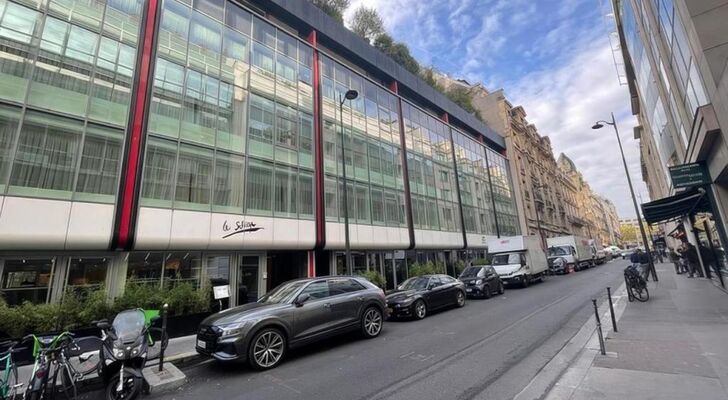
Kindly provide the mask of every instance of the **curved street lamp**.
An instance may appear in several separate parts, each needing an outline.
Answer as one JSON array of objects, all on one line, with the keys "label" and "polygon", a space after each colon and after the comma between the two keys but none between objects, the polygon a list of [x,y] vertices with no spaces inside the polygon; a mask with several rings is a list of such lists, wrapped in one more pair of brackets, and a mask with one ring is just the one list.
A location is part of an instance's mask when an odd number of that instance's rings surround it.
[{"label": "curved street lamp", "polygon": [[622,145],[617,125],[613,113],[611,113],[612,121],[610,122],[601,120],[596,122],[592,127],[592,129],[597,130],[602,128],[606,125],[610,125],[613,126],[617,139],[630,191],[632,200],[645,249],[648,256],[650,270],[654,281],[658,281],[655,268],[645,230],[643,226],[638,205],[632,183]]},{"label": "curved street lamp", "polygon": [[343,203],[344,213],[345,235],[345,258],[347,274],[352,275],[353,273],[353,267],[351,255],[349,232],[348,199],[348,188],[346,170],[345,145],[343,114],[343,103],[348,100],[350,101],[354,100],[358,97],[358,93],[356,90],[350,89],[342,96],[339,92],[339,103],[341,135],[342,170],[343,190]]}]

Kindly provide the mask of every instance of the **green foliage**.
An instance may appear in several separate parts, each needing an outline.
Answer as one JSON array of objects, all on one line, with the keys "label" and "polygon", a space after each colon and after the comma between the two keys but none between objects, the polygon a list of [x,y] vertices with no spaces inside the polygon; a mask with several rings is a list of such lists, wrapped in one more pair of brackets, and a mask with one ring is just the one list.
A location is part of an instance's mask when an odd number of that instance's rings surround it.
[{"label": "green foliage", "polygon": [[487,265],[489,264],[487,259],[483,258],[477,258],[472,261],[471,265],[476,266],[480,266]]},{"label": "green foliage", "polygon": [[374,40],[374,46],[387,55],[403,67],[415,75],[419,74],[420,68],[419,64],[415,58],[411,54],[407,45],[401,42],[395,42],[389,34],[383,33]]},{"label": "green foliage", "polygon": [[108,302],[106,289],[100,288],[81,291],[69,288],[65,293],[60,304],[34,304],[26,302],[19,306],[8,306],[4,300],[0,297],[0,333],[4,333],[11,337],[20,337],[29,333],[46,333],[88,326],[91,321],[106,318],[110,319],[117,313],[124,310],[137,308],[150,309],[161,309],[164,303],[168,303],[170,315],[182,315],[209,311],[212,287],[208,284],[197,290],[191,283],[181,283],[160,289],[157,285],[147,285],[128,282],[123,295],[114,300],[113,305]]},{"label": "green foliage", "polygon": [[357,274],[365,278],[383,290],[386,289],[386,278],[381,274],[377,271],[369,270],[371,271],[362,271]]},{"label": "green foliage", "polygon": [[454,265],[455,273],[456,278],[458,276],[462,273],[465,268],[465,262],[462,260],[457,260]]},{"label": "green foliage", "polygon": [[385,33],[384,25],[382,20],[375,9],[362,6],[354,12],[354,13],[350,22],[350,27],[351,31],[371,43],[379,36]]},{"label": "green foliage", "polygon": [[350,4],[350,0],[310,0],[311,2],[327,14],[340,23],[343,23],[343,15],[344,11],[348,8]]},{"label": "green foliage", "polygon": [[446,267],[444,263],[439,261],[436,262],[428,261],[422,264],[419,263],[415,263],[409,266],[409,277],[413,277],[425,275],[438,274],[446,274]]}]

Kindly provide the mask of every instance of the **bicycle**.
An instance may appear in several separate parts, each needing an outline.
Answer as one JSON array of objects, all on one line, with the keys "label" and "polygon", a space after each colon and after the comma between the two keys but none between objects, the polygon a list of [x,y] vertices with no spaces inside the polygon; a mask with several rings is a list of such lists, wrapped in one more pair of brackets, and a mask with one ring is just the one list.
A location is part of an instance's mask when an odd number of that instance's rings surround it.
[{"label": "bicycle", "polygon": [[649,298],[649,292],[647,287],[647,283],[638,267],[635,265],[630,265],[624,269],[624,276],[627,289],[629,302],[631,302],[635,299],[641,302],[646,302]]},{"label": "bicycle", "polygon": [[18,377],[17,366],[13,358],[13,354],[18,352],[21,350],[14,347],[20,342],[12,341],[5,341],[0,343],[0,347],[4,347],[8,348],[4,352],[0,353],[0,364],[2,367],[2,374],[0,374],[0,399],[5,400],[14,399],[17,393],[18,389],[22,387],[22,383],[18,384]]},{"label": "bicycle", "polygon": [[[76,383],[97,369],[99,361],[98,349],[100,348],[100,339],[95,337],[89,337],[76,340],[71,332],[64,332],[56,336],[42,336],[28,335],[21,341],[32,340],[33,344],[33,354],[34,362],[30,380],[24,395],[24,400],[37,400],[44,399],[48,395],[54,398],[59,389],[67,399],[76,399],[77,395]],[[60,387],[58,386],[59,374],[60,374]]]}]

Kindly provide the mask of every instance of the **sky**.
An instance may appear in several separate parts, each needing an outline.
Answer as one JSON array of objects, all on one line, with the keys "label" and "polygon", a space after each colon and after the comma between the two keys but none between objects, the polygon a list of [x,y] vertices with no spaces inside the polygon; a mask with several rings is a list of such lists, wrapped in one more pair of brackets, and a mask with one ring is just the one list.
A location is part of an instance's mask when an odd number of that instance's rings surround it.
[{"label": "sky", "polygon": [[610,113],[614,112],[635,190],[645,202],[650,199],[641,177],[639,143],[633,137],[633,128],[638,121],[631,114],[628,87],[620,84],[609,40],[610,31],[615,29],[608,15],[609,0],[353,0],[344,17],[348,20],[356,8],[362,5],[375,8],[383,19],[387,31],[398,41],[405,42],[422,66],[430,65],[452,77],[466,79],[471,83],[482,82],[490,92],[502,88],[512,104],[524,106],[529,122],[535,124],[541,135],[550,137],[556,159],[563,152],[572,159],[594,191],[608,198],[615,204],[621,218],[631,218],[635,215],[614,131],[608,126],[598,131],[590,129],[596,120],[610,120]]}]

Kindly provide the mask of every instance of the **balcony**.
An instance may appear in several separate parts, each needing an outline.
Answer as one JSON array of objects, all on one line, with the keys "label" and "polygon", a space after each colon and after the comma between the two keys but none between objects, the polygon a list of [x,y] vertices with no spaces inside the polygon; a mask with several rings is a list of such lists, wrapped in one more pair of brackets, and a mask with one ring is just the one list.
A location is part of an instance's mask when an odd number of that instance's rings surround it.
[{"label": "balcony", "polygon": [[573,216],[568,216],[567,219],[571,225],[573,225],[577,227],[581,227],[586,226],[586,221],[583,219],[579,217]]}]

